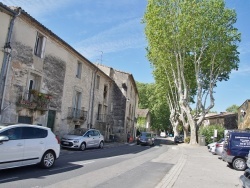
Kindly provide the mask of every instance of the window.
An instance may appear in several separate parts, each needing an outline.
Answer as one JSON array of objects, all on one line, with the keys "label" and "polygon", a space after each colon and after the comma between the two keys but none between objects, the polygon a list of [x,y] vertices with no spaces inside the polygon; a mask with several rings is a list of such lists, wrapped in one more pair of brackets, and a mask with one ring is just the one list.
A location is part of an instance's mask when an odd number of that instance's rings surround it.
[{"label": "window", "polygon": [[94,135],[92,136],[99,136],[100,135],[99,131],[95,130],[94,131]]},{"label": "window", "polygon": [[104,99],[108,98],[107,97],[108,87],[107,85],[104,85],[104,89],[103,94]]},{"label": "window", "polygon": [[41,76],[31,73],[30,72],[28,83],[28,91],[27,95],[28,94],[27,98],[28,100],[32,100],[31,97],[31,90],[35,90],[40,91],[40,85],[42,78]]},{"label": "window", "polygon": [[81,99],[82,93],[78,91],[75,91],[75,95],[74,99],[73,103],[74,101],[73,112],[73,117],[76,118],[80,118],[81,110],[80,111],[81,107]]},{"label": "window", "polygon": [[97,120],[101,120],[101,113],[102,105],[100,104],[99,103],[98,107]]},{"label": "window", "polygon": [[100,80],[100,76],[98,75],[97,74],[96,81],[96,89],[99,89]]},{"label": "window", "polygon": [[43,129],[36,128],[30,127],[23,127],[23,139],[32,139],[43,138],[47,137],[48,133],[47,130]]},{"label": "window", "polygon": [[21,130],[22,128],[20,127],[16,127],[18,128],[12,128],[2,132],[1,134],[0,132],[0,136],[5,136],[9,137],[9,140],[17,140],[21,139]]},{"label": "window", "polygon": [[35,45],[34,54],[39,57],[41,58],[45,57],[44,56],[45,47],[46,39],[42,34],[38,33],[37,34],[36,41]]},{"label": "window", "polygon": [[82,67],[82,63],[80,62],[78,62],[77,67],[76,77],[80,79],[81,77]]}]

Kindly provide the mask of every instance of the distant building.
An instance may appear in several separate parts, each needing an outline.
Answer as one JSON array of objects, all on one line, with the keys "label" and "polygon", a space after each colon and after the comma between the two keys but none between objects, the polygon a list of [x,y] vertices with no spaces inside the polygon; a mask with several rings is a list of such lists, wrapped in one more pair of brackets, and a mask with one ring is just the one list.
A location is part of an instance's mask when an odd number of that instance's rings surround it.
[{"label": "distant building", "polygon": [[238,127],[239,129],[243,129],[250,128],[250,101],[248,98],[238,109]]},{"label": "distant building", "polygon": [[136,111],[138,106],[139,97],[137,88],[136,83],[134,79],[132,74],[117,70],[107,66],[99,64],[95,65],[111,78],[115,82],[110,89],[111,99],[112,97],[112,101],[111,108],[112,106],[111,114],[114,126],[111,126],[111,132],[120,140],[126,140],[127,133],[130,132],[134,139],[136,132],[136,123],[137,115]]},{"label": "distant building", "polygon": [[137,122],[137,129],[140,131],[151,131],[151,118],[150,114],[149,109],[138,109],[137,112],[137,117],[138,115]]},{"label": "distant building", "polygon": [[237,129],[238,127],[237,123],[238,115],[237,113],[226,112],[222,112],[219,114],[207,114],[203,122],[204,127],[205,126],[214,125],[220,125],[224,127],[226,129]]}]

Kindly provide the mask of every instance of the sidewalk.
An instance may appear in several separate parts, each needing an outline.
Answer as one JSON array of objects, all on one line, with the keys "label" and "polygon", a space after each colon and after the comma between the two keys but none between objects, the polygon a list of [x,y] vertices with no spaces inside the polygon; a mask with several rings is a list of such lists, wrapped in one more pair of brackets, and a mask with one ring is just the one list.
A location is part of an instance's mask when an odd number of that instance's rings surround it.
[{"label": "sidewalk", "polygon": [[208,151],[206,146],[191,146],[184,143],[177,146],[182,153],[178,161],[170,171],[163,179],[159,184],[158,187],[165,188],[171,188],[169,187],[178,188],[184,188],[182,187],[189,188],[231,188],[240,187],[239,182],[239,177],[245,172],[241,171],[237,171],[228,167],[227,163],[219,159],[218,160],[218,155],[213,155]]}]

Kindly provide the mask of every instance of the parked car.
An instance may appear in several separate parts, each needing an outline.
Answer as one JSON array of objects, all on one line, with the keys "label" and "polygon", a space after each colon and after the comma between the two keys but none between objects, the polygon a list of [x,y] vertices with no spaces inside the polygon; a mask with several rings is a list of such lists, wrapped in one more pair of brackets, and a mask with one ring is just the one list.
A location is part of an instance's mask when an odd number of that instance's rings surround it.
[{"label": "parked car", "polygon": [[45,127],[41,126],[24,124],[13,124],[15,125],[2,126],[0,129],[0,152],[1,150],[0,159],[0,169],[4,169],[17,167],[36,164],[40,164],[44,168],[50,168],[54,165],[55,161],[59,156],[60,152],[60,146],[57,140],[55,135],[53,133],[50,128]]},{"label": "parked car", "polygon": [[178,135],[180,136],[175,136],[174,141],[176,143],[183,143],[184,141],[184,136],[182,135]]},{"label": "parked car", "polygon": [[102,134],[101,134],[99,130],[93,129],[79,128],[77,129],[76,129],[63,136],[61,140],[61,146],[64,148],[69,148],[78,149],[83,151],[87,148],[103,148],[104,146],[104,138]]},{"label": "parked car", "polygon": [[137,145],[141,144],[142,145],[150,145],[150,146],[154,145],[155,137],[153,133],[149,132],[141,132],[141,133],[138,138],[137,141]]},{"label": "parked car", "polygon": [[240,176],[239,180],[240,180],[241,187],[248,188],[250,188],[250,169],[249,168],[245,170],[244,174]]},{"label": "parked car", "polygon": [[219,141],[211,143],[207,145],[208,151],[215,155],[216,153],[215,149],[216,151],[216,144],[219,143],[223,142],[224,140],[224,138],[220,139]]},{"label": "parked car", "polygon": [[212,152],[210,153],[215,154],[215,150],[217,142],[212,142],[214,143],[209,144],[209,152]]},{"label": "parked car", "polygon": [[247,167],[246,161],[247,159],[250,148],[250,132],[248,131],[230,131],[229,133],[228,131],[224,144],[224,148],[225,152],[223,152],[222,159],[225,161],[236,170],[240,171],[244,171]]},{"label": "parked car", "polygon": [[220,156],[220,158],[221,158],[223,150],[224,140],[223,141],[217,142],[215,146],[215,154]]},{"label": "parked car", "polygon": [[160,137],[166,138],[166,133],[167,132],[163,131],[160,133]]}]

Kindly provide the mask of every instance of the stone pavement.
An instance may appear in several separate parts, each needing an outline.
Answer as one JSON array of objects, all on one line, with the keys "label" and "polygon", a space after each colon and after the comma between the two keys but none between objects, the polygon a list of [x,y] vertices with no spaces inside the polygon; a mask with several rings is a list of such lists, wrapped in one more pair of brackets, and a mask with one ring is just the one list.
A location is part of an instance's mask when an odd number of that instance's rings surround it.
[{"label": "stone pavement", "polygon": [[182,187],[189,188],[231,188],[240,187],[239,182],[239,178],[244,172],[235,170],[230,168],[227,163],[219,159],[218,160],[218,155],[213,155],[208,151],[206,146],[191,146],[187,144],[183,143],[184,144],[178,144],[177,148],[178,147],[181,153],[177,163],[175,164],[169,172],[162,180],[158,185],[157,188],[184,188]]}]

